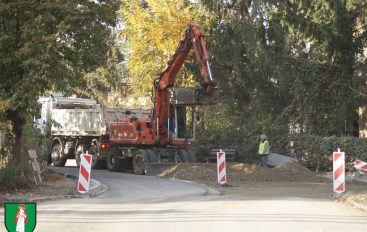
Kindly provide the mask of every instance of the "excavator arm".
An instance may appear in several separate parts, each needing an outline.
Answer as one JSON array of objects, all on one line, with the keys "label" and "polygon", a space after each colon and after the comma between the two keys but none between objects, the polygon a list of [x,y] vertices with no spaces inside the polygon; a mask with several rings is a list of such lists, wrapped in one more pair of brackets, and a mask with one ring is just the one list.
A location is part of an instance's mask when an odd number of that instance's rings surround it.
[{"label": "excavator arm", "polygon": [[170,99],[168,91],[168,88],[173,87],[176,79],[177,74],[181,68],[191,49],[193,48],[194,50],[196,60],[199,66],[200,75],[202,76],[203,80],[202,86],[205,94],[211,94],[215,85],[211,72],[205,42],[205,37],[200,26],[192,23],[186,31],[184,39],[179,44],[174,55],[168,63],[168,66],[165,70],[155,82],[154,114],[152,120],[152,128],[157,141],[157,143],[164,144],[168,143],[167,128],[164,127],[164,123],[170,115]]},{"label": "excavator arm", "polygon": [[177,75],[189,53],[192,48],[194,48],[195,57],[198,64],[201,76],[203,77],[205,93],[207,94],[211,93],[212,89],[215,85],[215,83],[212,76],[208,59],[208,54],[206,49],[205,38],[200,26],[196,24],[190,24],[188,29],[186,30],[185,37],[179,44],[174,55],[168,63],[168,67],[166,69],[161,75],[155,84],[157,89],[162,90],[166,89],[173,86]]}]

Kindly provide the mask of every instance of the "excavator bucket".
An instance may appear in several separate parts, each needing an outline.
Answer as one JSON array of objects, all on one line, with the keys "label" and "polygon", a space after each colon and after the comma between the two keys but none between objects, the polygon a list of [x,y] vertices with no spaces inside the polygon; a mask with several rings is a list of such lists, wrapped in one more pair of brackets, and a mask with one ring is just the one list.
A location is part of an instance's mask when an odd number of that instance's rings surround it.
[{"label": "excavator bucket", "polygon": [[205,94],[203,89],[199,88],[169,88],[168,90],[170,94],[171,104],[176,105],[213,105],[218,103],[219,101],[219,90],[214,88],[210,94]]}]

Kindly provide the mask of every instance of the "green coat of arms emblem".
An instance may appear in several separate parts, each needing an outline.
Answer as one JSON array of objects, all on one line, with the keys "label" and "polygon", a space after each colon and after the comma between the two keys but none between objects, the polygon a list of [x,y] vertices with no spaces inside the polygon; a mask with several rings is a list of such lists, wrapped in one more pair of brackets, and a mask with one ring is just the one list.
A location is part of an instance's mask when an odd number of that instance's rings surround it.
[{"label": "green coat of arms emblem", "polygon": [[5,203],[4,207],[5,209],[5,225],[8,232],[33,232],[36,226],[36,203]]}]

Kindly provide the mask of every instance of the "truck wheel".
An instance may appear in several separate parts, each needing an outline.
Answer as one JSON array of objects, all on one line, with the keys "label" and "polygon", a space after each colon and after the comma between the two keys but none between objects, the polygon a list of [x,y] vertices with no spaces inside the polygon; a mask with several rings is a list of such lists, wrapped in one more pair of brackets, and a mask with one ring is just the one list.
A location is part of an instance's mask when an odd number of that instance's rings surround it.
[{"label": "truck wheel", "polygon": [[123,162],[120,156],[121,155],[119,155],[115,153],[110,153],[106,162],[107,164],[107,169],[110,171],[116,172],[121,171],[123,166]]},{"label": "truck wheel", "polygon": [[81,154],[75,154],[75,158],[77,167],[80,167],[81,158],[80,157]]},{"label": "truck wheel", "polygon": [[66,158],[62,157],[63,153],[62,151],[62,147],[60,143],[56,143],[55,145],[54,143],[51,154],[51,158],[52,162],[55,167],[61,167],[65,166],[65,164],[67,160]]},{"label": "truck wheel", "polygon": [[79,144],[76,149],[74,153],[75,153],[75,158],[77,167],[80,167],[81,158],[80,157],[82,153],[83,155],[84,151],[84,146],[83,144]]},{"label": "truck wheel", "polygon": [[92,169],[105,169],[106,167],[105,168],[106,164],[106,160],[100,160],[98,156],[94,156],[93,154],[92,159],[92,163],[91,165]]},{"label": "truck wheel", "polygon": [[92,169],[100,169],[105,168],[106,161],[104,160],[100,160],[99,155],[99,146],[98,141],[94,140],[92,142],[91,148],[90,146],[89,152],[92,156],[92,161],[91,165]]}]

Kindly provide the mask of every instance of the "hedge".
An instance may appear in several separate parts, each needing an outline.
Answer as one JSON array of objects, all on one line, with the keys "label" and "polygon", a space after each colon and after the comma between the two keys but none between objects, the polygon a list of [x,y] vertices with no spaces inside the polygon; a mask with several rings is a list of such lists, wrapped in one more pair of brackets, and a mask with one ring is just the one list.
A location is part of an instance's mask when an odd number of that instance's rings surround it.
[{"label": "hedge", "polygon": [[[290,134],[282,135],[279,133],[271,133],[270,130],[267,134],[271,145],[271,152],[292,156],[293,155],[298,159],[300,163],[312,170],[317,171],[332,171],[332,154],[339,147],[346,153],[346,167],[347,171],[354,171],[353,162],[357,159],[359,159],[367,162],[367,138],[345,137],[340,137],[334,136],[326,137],[309,134]],[[236,161],[247,163],[258,163],[258,157],[257,152],[259,140],[258,132],[251,135],[250,133],[240,133],[235,136],[227,134],[214,140],[202,142],[197,154],[199,159],[198,161],[203,161],[203,154],[209,154],[211,148],[216,147],[216,148],[220,147],[224,148],[236,146]],[[289,146],[293,141],[293,147]]]},{"label": "hedge", "polygon": [[290,154],[292,149],[290,146],[292,140],[294,144],[294,153],[301,163],[312,170],[319,171],[332,171],[332,153],[339,147],[345,152],[346,158],[346,167],[347,171],[353,171],[353,162],[357,159],[367,161],[367,138],[345,137],[338,137],[334,136],[328,137],[324,137],[315,135],[305,134],[292,134],[287,137],[287,143],[286,148]]}]

